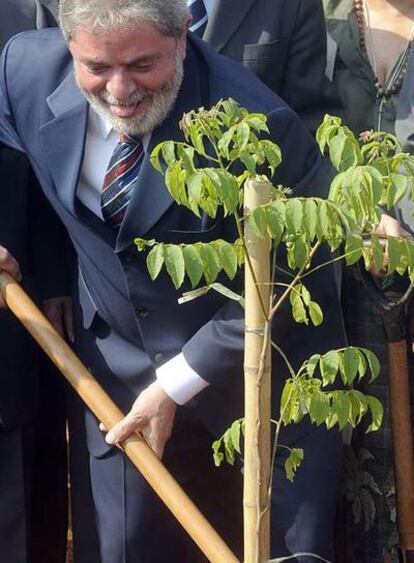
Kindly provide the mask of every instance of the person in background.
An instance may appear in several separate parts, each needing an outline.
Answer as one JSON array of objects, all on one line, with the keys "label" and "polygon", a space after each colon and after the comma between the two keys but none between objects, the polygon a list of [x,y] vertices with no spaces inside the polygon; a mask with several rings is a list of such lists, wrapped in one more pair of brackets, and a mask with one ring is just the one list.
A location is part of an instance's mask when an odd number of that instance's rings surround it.
[{"label": "person in background", "polygon": [[[358,136],[365,132],[379,130],[396,134],[404,146],[409,148],[414,128],[413,110],[414,56],[412,45],[414,34],[414,3],[410,0],[323,0],[329,37],[327,72],[342,102],[344,121]],[[340,525],[349,531],[343,542],[339,543],[338,559],[346,563],[357,559],[366,563],[397,561],[396,544],[394,490],[392,470],[392,450],[388,412],[387,355],[384,331],[378,317],[372,297],[350,269],[345,268],[343,280],[343,303],[349,343],[372,349],[381,360],[381,375],[370,389],[382,400],[386,413],[382,429],[378,432],[366,435],[363,427],[354,432],[351,447],[346,447],[345,483],[349,504],[345,505],[349,521]],[[385,234],[399,235],[402,227],[413,232],[412,210],[406,200],[395,211],[395,219],[384,215],[381,227]],[[414,378],[413,359],[410,354],[410,377]],[[358,505],[364,497],[364,506],[358,518]]]},{"label": "person in background", "polygon": [[[0,563],[64,563],[66,554],[66,528],[67,524],[66,477],[65,408],[62,390],[54,374],[29,335],[9,311],[1,310],[0,315]],[[37,183],[26,156],[0,144],[0,182],[2,189],[0,210],[0,255],[5,258],[4,246],[10,249],[19,260],[23,272],[25,289],[44,306],[49,317],[61,331],[62,307],[69,314],[67,299],[57,297],[67,294],[68,286],[60,259],[65,237],[60,238],[62,229],[53,212],[37,187]],[[25,30],[54,25],[53,16],[36,0],[11,0],[0,3],[0,51],[12,35]],[[45,417],[53,417],[53,425],[44,425]]]},{"label": "person in background", "polygon": [[223,0],[188,0],[189,8],[194,18],[190,29],[207,42],[219,52],[241,63],[255,73],[267,86],[281,97],[303,120],[312,132],[316,130],[326,113],[335,113],[338,109],[338,101],[333,94],[330,84],[325,75],[326,59],[326,36],[323,9],[321,0]]}]

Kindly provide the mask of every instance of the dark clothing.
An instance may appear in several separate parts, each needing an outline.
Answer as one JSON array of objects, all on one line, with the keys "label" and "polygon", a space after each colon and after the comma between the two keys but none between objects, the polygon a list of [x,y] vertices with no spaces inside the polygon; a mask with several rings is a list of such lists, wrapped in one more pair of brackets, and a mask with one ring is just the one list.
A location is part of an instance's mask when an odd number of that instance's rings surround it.
[{"label": "dark clothing", "polygon": [[[33,339],[8,310],[0,310],[0,563],[57,563],[65,560],[66,530],[66,482],[61,483],[56,487],[44,468],[36,480],[37,463],[41,456],[36,441],[36,418],[44,400],[44,393],[39,389],[46,370]],[[64,242],[63,230],[53,211],[43,196],[25,155],[0,144],[0,244],[8,249],[19,261],[23,275],[23,287],[38,301],[68,293],[68,286],[61,259]],[[53,20],[50,15],[37,1],[17,0],[0,2],[0,50],[14,33],[51,24]],[[64,416],[54,421],[53,430],[47,425],[47,436],[43,435],[42,445],[46,448],[52,435],[64,438]],[[60,458],[53,447],[53,477],[66,479],[65,451]],[[46,550],[33,526],[33,519],[47,527],[49,535]],[[52,518],[48,509],[51,499],[61,502],[58,513],[54,512]],[[46,480],[49,486],[42,490],[41,501],[34,499]],[[49,387],[48,396],[56,399],[62,391],[53,393]],[[53,557],[48,556],[56,548]],[[38,513],[45,516],[41,521]]]},{"label": "dark clothing", "polygon": [[211,44],[218,52],[239,62],[254,72],[265,84],[282,98],[304,121],[311,131],[315,131],[323,119],[325,113],[337,113],[338,101],[325,75],[326,57],[326,35],[323,11],[321,0],[261,0],[216,0],[203,39]]}]

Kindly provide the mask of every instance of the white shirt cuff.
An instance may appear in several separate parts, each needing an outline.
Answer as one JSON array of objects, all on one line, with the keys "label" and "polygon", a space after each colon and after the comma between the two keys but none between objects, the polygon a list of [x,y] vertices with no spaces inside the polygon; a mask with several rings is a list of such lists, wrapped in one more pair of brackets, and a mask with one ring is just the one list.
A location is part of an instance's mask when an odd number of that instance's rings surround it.
[{"label": "white shirt cuff", "polygon": [[179,405],[183,405],[193,398],[197,394],[209,385],[206,381],[199,376],[189,365],[186,361],[183,354],[181,353],[165,363],[156,370],[156,376],[158,381],[169,396]]}]

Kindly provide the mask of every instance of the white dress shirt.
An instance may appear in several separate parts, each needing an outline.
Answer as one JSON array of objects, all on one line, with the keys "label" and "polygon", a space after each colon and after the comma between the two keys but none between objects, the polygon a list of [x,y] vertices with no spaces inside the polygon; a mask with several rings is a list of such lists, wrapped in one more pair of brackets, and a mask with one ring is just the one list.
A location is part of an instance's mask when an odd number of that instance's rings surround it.
[{"label": "white dress shirt", "polygon": [[[109,123],[105,121],[89,107],[89,112],[84,157],[76,193],[77,197],[89,210],[102,219],[101,204],[101,195],[102,187],[108,165],[115,147],[118,141],[118,134]],[[208,383],[204,380],[190,367],[181,353],[164,364],[156,370],[156,376],[162,386],[169,396],[178,404],[184,404],[206,387]],[[142,139],[143,147],[147,149],[150,139],[150,135]]]}]

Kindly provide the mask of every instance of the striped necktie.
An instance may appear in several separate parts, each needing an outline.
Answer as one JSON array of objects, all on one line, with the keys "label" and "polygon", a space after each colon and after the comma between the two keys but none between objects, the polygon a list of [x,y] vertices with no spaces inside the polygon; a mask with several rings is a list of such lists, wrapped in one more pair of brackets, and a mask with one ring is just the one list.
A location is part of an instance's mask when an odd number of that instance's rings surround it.
[{"label": "striped necktie", "polygon": [[136,139],[124,134],[120,134],[119,140],[115,148],[107,169],[102,190],[101,203],[101,207],[104,220],[114,228],[118,228],[122,222],[124,216],[134,188],[143,159],[144,152],[142,143],[140,139]]},{"label": "striped necktie", "polygon": [[200,37],[203,37],[208,21],[208,16],[205,5],[203,0],[188,0],[188,3],[191,15],[193,16],[193,20],[191,25],[190,30],[196,34]]}]

